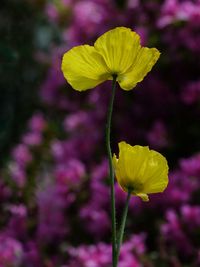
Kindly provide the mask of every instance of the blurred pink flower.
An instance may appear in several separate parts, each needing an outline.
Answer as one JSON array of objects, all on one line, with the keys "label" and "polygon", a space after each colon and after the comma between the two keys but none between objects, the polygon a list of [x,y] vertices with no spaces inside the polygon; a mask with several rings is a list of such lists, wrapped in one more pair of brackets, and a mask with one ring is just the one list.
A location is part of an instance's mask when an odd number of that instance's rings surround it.
[{"label": "blurred pink flower", "polygon": [[181,211],[182,219],[185,224],[187,224],[187,227],[192,231],[194,231],[194,229],[199,227],[200,225],[200,206],[191,206],[187,204],[181,207]]},{"label": "blurred pink flower", "polygon": [[56,4],[50,3],[49,2],[46,6],[45,11],[46,14],[51,21],[56,22],[58,21],[59,15],[58,11],[55,5]]},{"label": "blurred pink flower", "polygon": [[24,136],[22,137],[22,141],[25,145],[30,146],[38,146],[42,144],[43,139],[41,134],[37,132],[31,132],[24,134]]},{"label": "blurred pink flower", "polygon": [[[111,254],[112,254],[110,245],[103,243],[98,243],[95,245],[91,245],[85,246],[84,245],[77,247],[79,248],[69,247],[67,250],[70,256],[71,256],[71,260],[68,267],[108,267],[111,263]],[[137,255],[132,252],[138,249],[135,247],[136,243],[134,245],[134,239],[136,238],[140,239],[140,242],[143,243],[143,247],[145,247],[144,243],[144,236],[137,235],[136,237],[132,236],[130,240],[126,241],[122,246],[122,252],[119,259],[119,266],[122,267],[142,267],[142,266],[137,258]]]},{"label": "blurred pink flower", "polygon": [[13,159],[19,164],[19,165],[24,166],[31,162],[32,160],[32,156],[28,147],[24,144],[20,144],[18,145],[13,149],[12,154]]},{"label": "blurred pink flower", "polygon": [[80,186],[80,182],[83,177],[85,176],[86,172],[84,164],[80,161],[76,159],[70,159],[70,160],[62,164],[57,165],[54,171],[55,178],[58,184],[63,185],[69,187],[76,187]]},{"label": "blurred pink flower", "polygon": [[37,114],[34,114],[31,118],[29,122],[29,129],[32,131],[41,132],[45,129],[46,125],[46,121],[43,115],[44,114],[39,113],[35,113]]},{"label": "blurred pink flower", "polygon": [[90,125],[92,121],[91,114],[89,112],[83,111],[78,111],[78,112],[70,114],[65,118],[64,123],[64,127],[67,133],[72,131],[79,130],[80,132],[81,128],[89,127],[87,126]]},{"label": "blurred pink flower", "polygon": [[192,157],[185,159],[181,159],[180,162],[180,166],[183,171],[184,172],[188,175],[190,176],[199,177],[200,175],[200,155],[199,153],[197,154],[192,156]]},{"label": "blurred pink flower", "polygon": [[194,3],[190,1],[186,1],[170,0],[165,0],[161,10],[160,18],[158,21],[158,25],[161,29],[162,28],[169,25],[170,24],[172,24],[177,21],[186,21],[191,20],[191,21],[195,18],[200,21],[200,11],[199,6],[200,8],[200,3]]},{"label": "blurred pink flower", "polygon": [[21,266],[23,257],[23,251],[22,244],[18,241],[10,237],[0,235],[0,264],[2,267],[11,266],[16,267]]},{"label": "blurred pink flower", "polygon": [[180,218],[179,218],[177,213],[173,210],[168,210],[166,213],[166,217],[167,221],[166,223],[161,225],[161,232],[165,240],[169,242],[174,243],[178,250],[182,252],[180,253],[191,254],[193,250],[193,248],[189,239],[186,233],[185,232],[182,224]]},{"label": "blurred pink flower", "polygon": [[59,241],[61,239],[69,232],[69,226],[68,221],[66,217],[66,209],[71,203],[71,199],[66,187],[60,186],[50,186],[52,185],[46,187],[44,191],[40,191],[37,193],[38,215],[38,222],[37,233],[38,241],[42,243],[47,243],[52,242],[55,240]]}]

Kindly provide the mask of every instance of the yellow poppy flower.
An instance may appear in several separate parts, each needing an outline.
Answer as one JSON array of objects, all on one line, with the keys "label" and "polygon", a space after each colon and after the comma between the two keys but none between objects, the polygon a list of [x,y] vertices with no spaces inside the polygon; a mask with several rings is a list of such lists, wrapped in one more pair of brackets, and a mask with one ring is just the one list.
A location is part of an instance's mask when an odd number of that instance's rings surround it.
[{"label": "yellow poppy flower", "polygon": [[153,193],[163,192],[166,187],[168,183],[168,165],[166,160],[164,156],[157,152],[153,150],[149,150],[149,148],[137,145],[132,146],[124,142],[119,142],[119,160],[114,153],[113,160],[113,164],[117,180],[122,189],[127,192],[127,191],[131,190],[131,194],[141,197],[143,201],[148,201],[148,194]]},{"label": "yellow poppy flower", "polygon": [[107,80],[112,80],[114,76],[115,76],[121,88],[125,90],[130,90],[137,85],[137,83],[141,81],[152,68],[160,56],[160,52],[155,48],[141,47],[139,35],[130,29],[125,27],[118,27],[105,33],[97,39],[93,46],[85,45],[76,46],[64,54],[62,62],[62,69],[64,76],[68,82],[75,90],[82,91],[93,88],[98,85]]}]

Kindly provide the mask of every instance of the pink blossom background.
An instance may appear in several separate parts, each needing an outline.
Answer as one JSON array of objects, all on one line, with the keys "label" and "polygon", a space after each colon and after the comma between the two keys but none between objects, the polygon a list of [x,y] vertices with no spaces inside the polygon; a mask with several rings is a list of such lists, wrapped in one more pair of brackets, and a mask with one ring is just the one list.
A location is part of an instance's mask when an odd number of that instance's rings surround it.
[{"label": "pink blossom background", "polygon": [[[117,143],[123,139],[132,144],[147,145],[166,156],[170,165],[169,185],[165,193],[150,196],[150,202],[144,203],[138,198],[132,197],[129,212],[125,237],[120,256],[119,267],[151,267],[155,266],[194,267],[200,266],[200,74],[200,0],[182,0],[148,1],[136,0],[118,1],[110,0],[75,0],[45,1],[27,0],[28,5],[38,10],[47,23],[49,28],[54,29],[59,39],[47,38],[45,29],[38,31],[37,41],[48,42],[48,50],[43,49],[38,45],[33,57],[40,65],[45,66],[45,73],[36,87],[39,103],[29,117],[18,142],[13,145],[8,159],[0,171],[0,208],[1,212],[0,227],[0,267],[111,267],[111,241],[108,166],[105,145],[105,125],[108,103],[111,91],[111,83],[107,82],[97,88],[80,93],[73,90],[64,79],[60,69],[61,59],[64,52],[76,45],[93,43],[99,35],[116,26],[125,26],[139,32],[143,46],[156,47],[162,52],[159,61],[143,82],[130,92],[125,92],[118,87],[114,108],[112,128],[112,147],[114,152],[118,152]],[[116,185],[117,218],[120,218],[126,194]]]}]

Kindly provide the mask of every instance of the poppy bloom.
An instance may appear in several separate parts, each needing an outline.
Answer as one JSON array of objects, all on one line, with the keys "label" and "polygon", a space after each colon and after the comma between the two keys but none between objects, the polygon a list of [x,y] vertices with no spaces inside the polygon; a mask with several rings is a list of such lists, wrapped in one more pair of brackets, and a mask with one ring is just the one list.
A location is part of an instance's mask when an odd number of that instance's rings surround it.
[{"label": "poppy bloom", "polygon": [[113,160],[113,164],[117,180],[122,189],[127,192],[130,191],[134,195],[141,197],[143,201],[148,201],[148,194],[154,193],[163,192],[167,186],[168,182],[168,165],[166,160],[164,156],[154,150],[150,150],[147,146],[145,147],[137,145],[132,146],[124,142],[119,142],[119,156],[118,160],[114,153]]},{"label": "poppy bloom", "polygon": [[111,80],[115,77],[121,88],[125,90],[130,90],[136,86],[138,82],[142,81],[145,76],[152,68],[160,56],[160,52],[155,48],[142,47],[140,44],[140,38],[138,34],[130,29],[125,27],[118,27],[105,33],[97,39],[93,46],[87,45],[82,45],[74,47],[64,54],[62,62],[62,69],[64,76],[68,82],[75,90],[82,91],[93,88],[107,80]]}]

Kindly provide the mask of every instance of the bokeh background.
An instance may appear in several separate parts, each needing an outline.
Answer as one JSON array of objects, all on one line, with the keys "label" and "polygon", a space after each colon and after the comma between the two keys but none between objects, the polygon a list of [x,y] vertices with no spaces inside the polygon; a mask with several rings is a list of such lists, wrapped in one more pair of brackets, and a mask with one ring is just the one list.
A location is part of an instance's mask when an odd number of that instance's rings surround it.
[{"label": "bokeh background", "polygon": [[[134,196],[131,201],[124,243],[120,259],[119,267],[200,267],[200,0],[182,0],[92,0],[1,0],[0,16],[0,176],[0,267],[109,267],[111,263],[109,190],[108,169],[105,146],[105,125],[107,108],[111,90],[111,83],[107,82],[97,88],[80,93],[73,90],[65,81],[60,69],[62,54],[73,46],[87,43],[91,44],[104,32],[117,26],[125,26],[131,28],[140,34],[143,45],[158,48],[161,52],[161,57],[147,77],[132,91],[126,92],[118,88],[114,109],[112,132],[112,150],[118,152],[117,143],[123,139],[132,144],[148,145],[167,157],[170,168],[169,185],[165,193],[150,197],[150,202],[144,203]],[[116,185],[117,214],[120,218],[126,194]]]}]

